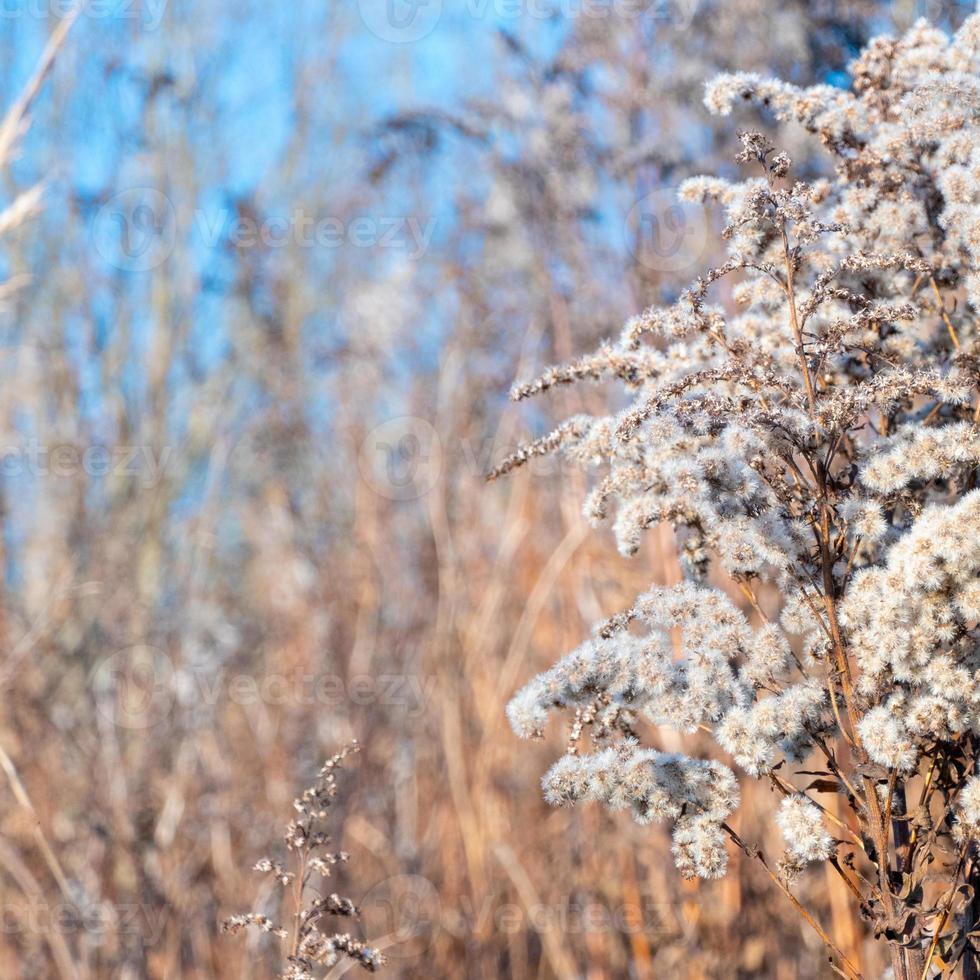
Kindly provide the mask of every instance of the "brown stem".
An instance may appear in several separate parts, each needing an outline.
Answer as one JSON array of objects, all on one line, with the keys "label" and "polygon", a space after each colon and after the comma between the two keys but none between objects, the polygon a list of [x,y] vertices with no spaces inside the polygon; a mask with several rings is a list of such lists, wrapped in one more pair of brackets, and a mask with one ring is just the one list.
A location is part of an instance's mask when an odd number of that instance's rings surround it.
[{"label": "brown stem", "polygon": [[941,316],[946,326],[955,349],[960,351],[960,342],[958,336],[945,307],[945,302],[934,276],[930,274],[930,282],[940,309]]},{"label": "brown stem", "polygon": [[934,930],[934,934],[930,945],[919,980],[927,980],[928,972],[933,959],[943,930],[950,915],[951,909],[955,894],[956,883],[959,878],[967,852],[969,841],[961,849],[955,872],[952,879],[954,884],[947,898],[943,903],[944,908],[937,925]]},{"label": "brown stem", "polygon": [[809,912],[792,893],[784,881],[770,868],[760,849],[749,847],[727,823],[723,823],[722,827],[736,845],[750,858],[757,858],[770,878],[790,901],[801,916],[816,933],[832,955],[838,959],[846,971],[845,975],[855,980],[863,980],[862,975]]},{"label": "brown stem", "polygon": [[[972,932],[980,921],[980,862],[980,855],[976,844],[971,844],[968,854],[968,864],[964,877],[964,882],[973,888],[973,896],[963,913],[962,930],[967,933]],[[962,951],[963,969],[963,980],[980,980],[980,957],[972,942],[968,942]]]},{"label": "brown stem", "polygon": [[816,398],[804,347],[802,332],[799,323],[795,299],[793,260],[790,254],[788,238],[783,225],[780,230],[787,273],[786,291],[788,300],[791,327],[793,331],[797,354],[801,367],[808,404],[811,415],[816,415]]},{"label": "brown stem", "polygon": [[[839,672],[845,707],[855,746],[859,753],[864,755],[857,729],[857,715],[851,670],[836,610],[832,557],[829,550],[830,530],[830,508],[825,471],[820,463],[817,472],[820,494],[820,545],[824,592],[823,598],[833,645],[834,656]],[[868,819],[868,829],[877,853],[877,869],[882,902],[887,920],[892,924],[895,916],[895,906],[891,889],[889,849],[889,828],[878,799],[877,786],[872,778],[865,776],[862,780]],[[905,953],[900,947],[892,945],[892,954],[896,980],[910,980]]]}]

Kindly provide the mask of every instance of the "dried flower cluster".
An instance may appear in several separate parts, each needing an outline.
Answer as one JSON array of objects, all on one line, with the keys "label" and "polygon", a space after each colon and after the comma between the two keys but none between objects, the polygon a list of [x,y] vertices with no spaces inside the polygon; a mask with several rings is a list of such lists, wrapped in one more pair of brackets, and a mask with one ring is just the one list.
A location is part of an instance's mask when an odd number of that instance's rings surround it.
[{"label": "dried flower cluster", "polygon": [[333,893],[325,895],[313,884],[314,880],[329,878],[335,865],[348,859],[346,852],[328,852],[329,837],[320,827],[337,793],[335,773],[348,755],[359,750],[355,742],[328,760],[320,771],[316,782],[293,802],[299,816],[288,825],[284,837],[285,844],[293,859],[291,871],[279,861],[264,858],[255,865],[254,870],[270,875],[291,897],[293,923],[288,929],[262,914],[253,912],[231,916],[222,923],[224,931],[235,934],[251,927],[289,941],[290,948],[280,980],[315,980],[319,971],[328,970],[345,956],[370,972],[375,972],[386,962],[381,952],[345,933],[326,934],[319,928],[326,917],[356,918],[360,912],[351,900]]},{"label": "dried flower cluster", "polygon": [[[980,491],[976,490],[980,452],[980,338],[980,16],[974,15],[952,39],[921,20],[905,37],[874,39],[853,65],[851,88],[799,87],[745,73],[710,82],[704,102],[716,114],[747,106],[780,124],[797,123],[821,143],[828,161],[825,176],[804,180],[763,132],[741,133],[742,181],[697,177],[681,185],[681,197],[724,209],[728,259],[696,280],[674,305],[644,311],[594,354],[514,388],[517,400],[565,383],[619,381],[632,400],[618,415],[575,417],[503,462],[495,477],[539,454],[559,451],[600,472],[585,511],[596,522],[611,515],[622,553],[636,553],[647,527],[671,524],[688,580],[677,588],[655,588],[513,698],[508,716],[520,737],[538,736],[554,707],[576,712],[569,751],[543,779],[547,798],[556,805],[591,799],[672,825],[676,860],[682,873],[712,878],[725,872],[727,839],[760,861],[824,940],[839,974],[860,975],[789,890],[792,874],[811,861],[828,861],[844,879],[876,934],[890,942],[895,978],[917,980],[976,961],[975,841],[980,839],[980,777],[975,776],[980,731]],[[723,763],[642,748],[642,723],[711,733],[717,745],[746,774],[768,781],[783,800],[775,818],[788,844],[776,871],[727,822],[738,804],[737,776]],[[842,821],[816,798],[829,791],[849,807]],[[798,787],[789,777],[805,758],[810,782]],[[744,600],[745,614],[721,589]],[[593,751],[580,746],[588,729]]]}]

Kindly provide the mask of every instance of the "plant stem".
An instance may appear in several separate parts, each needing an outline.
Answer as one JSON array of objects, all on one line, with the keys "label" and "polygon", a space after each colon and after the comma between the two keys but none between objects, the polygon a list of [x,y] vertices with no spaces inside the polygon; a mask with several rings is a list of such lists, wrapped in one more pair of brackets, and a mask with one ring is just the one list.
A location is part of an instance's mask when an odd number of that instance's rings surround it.
[{"label": "plant stem", "polygon": [[747,856],[758,860],[770,878],[790,901],[801,916],[816,933],[832,955],[838,959],[846,971],[845,975],[854,980],[863,980],[862,975],[821,926],[790,890],[782,878],[770,868],[761,850],[749,847],[727,823],[723,823],[722,827],[732,840]]}]

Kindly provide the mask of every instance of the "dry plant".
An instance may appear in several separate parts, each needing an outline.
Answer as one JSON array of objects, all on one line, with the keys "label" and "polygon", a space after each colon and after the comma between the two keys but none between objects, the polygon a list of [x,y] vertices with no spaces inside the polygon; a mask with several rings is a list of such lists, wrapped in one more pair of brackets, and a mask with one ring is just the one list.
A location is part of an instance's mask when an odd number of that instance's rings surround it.
[{"label": "dry plant", "polygon": [[331,877],[334,865],[348,860],[348,853],[328,851],[330,836],[321,828],[337,792],[336,773],[347,756],[358,748],[355,742],[329,759],[319,771],[316,782],[294,801],[294,808],[300,815],[286,827],[284,842],[291,856],[291,871],[279,860],[264,858],[254,866],[254,870],[269,875],[286,893],[292,925],[288,928],[274,922],[264,914],[255,912],[233,915],[223,922],[224,931],[236,934],[251,927],[288,941],[287,965],[280,975],[281,980],[315,980],[316,971],[333,967],[341,957],[347,956],[369,972],[376,972],[386,961],[381,953],[346,933],[324,934],[320,924],[329,917],[353,918],[359,915],[357,907],[350,899],[334,893],[324,895],[314,882]]},{"label": "dry plant", "polygon": [[[693,23],[677,25],[654,3],[642,17],[569,18],[565,42],[539,50],[521,29],[485,67],[495,83],[475,113],[488,121],[485,141],[433,138],[433,159],[367,183],[363,125],[378,118],[378,95],[344,41],[365,47],[358,5],[298,3],[269,19],[267,9],[219,0],[206,6],[173,4],[153,34],[129,20],[83,18],[51,80],[12,183],[25,191],[48,174],[47,210],[3,240],[12,274],[33,274],[6,318],[0,408],[5,449],[35,433],[44,447],[141,448],[158,469],[4,479],[0,504],[4,707],[0,743],[11,762],[0,830],[0,973],[4,978],[258,980],[279,971],[279,943],[230,942],[219,934],[221,914],[265,906],[270,882],[235,859],[263,853],[298,787],[332,748],[358,734],[362,765],[341,841],[357,874],[332,886],[362,906],[365,936],[382,937],[391,906],[375,887],[402,876],[425,879],[441,906],[430,931],[385,949],[388,977],[675,978],[814,980],[827,974],[805,926],[781,911],[761,865],[736,852],[726,879],[681,881],[669,861],[670,836],[602,811],[552,810],[525,787],[557,752],[558,741],[533,746],[515,765],[503,708],[514,686],[651,583],[680,576],[669,534],[649,534],[640,559],[627,561],[589,532],[580,515],[580,474],[532,468],[481,493],[482,468],[516,444],[519,412],[499,410],[514,351],[560,363],[647,303],[665,276],[638,260],[616,229],[607,191],[626,209],[652,189],[714,166],[733,121],[704,118],[693,94],[714,71],[738,66],[807,83],[845,66],[871,23],[883,23],[899,5],[704,0]],[[316,217],[441,216],[425,262],[397,262],[398,249],[235,246],[222,238],[204,258],[188,246],[188,215],[214,195],[263,218],[297,207]],[[254,56],[256,24],[269,51],[287,51],[290,145],[283,159],[265,158],[260,184],[242,183],[236,130],[254,107],[225,98],[225,75]],[[147,273],[115,270],[91,241],[96,209],[137,186],[159,189],[176,207],[174,252]],[[441,478],[418,500],[389,499],[361,478],[360,458],[374,426],[402,414],[430,421],[443,446]],[[847,887],[828,863],[795,886],[850,959],[874,977],[882,955],[846,904]],[[112,699],[139,687],[140,671],[105,671],[144,643],[160,652],[162,703],[145,728],[115,725]],[[738,832],[771,850],[780,833],[766,813],[767,783],[743,784]],[[431,65],[405,45],[378,64],[406,81],[390,93],[414,102]],[[9,77],[47,25],[5,17]],[[235,698],[233,682],[296,679],[283,696]],[[579,386],[563,391],[556,413],[600,404],[601,394]],[[324,677],[342,691],[320,704],[300,682]],[[813,172],[800,133],[789,148],[798,172]],[[373,697],[351,696],[366,677],[377,681]],[[91,141],[80,121],[93,118],[105,136]],[[699,733],[688,754],[707,752],[708,733]],[[107,154],[93,171],[86,146]],[[254,76],[265,94],[282,87]]]},{"label": "dry plant", "polygon": [[[80,11],[78,7],[74,12],[60,20],[45,45],[30,77],[0,122],[0,171],[6,172],[16,156],[19,142],[30,128],[31,122],[30,111]],[[0,210],[0,237],[7,235],[35,215],[40,208],[44,188],[41,182],[19,193]],[[7,306],[13,294],[26,284],[26,277],[14,276],[0,283],[0,306]]]},{"label": "dry plant", "polygon": [[[579,414],[502,462],[492,478],[552,451],[605,472],[586,500],[586,515],[597,523],[615,508],[615,537],[623,555],[637,552],[645,530],[665,523],[673,527],[687,572],[684,583],[652,589],[512,699],[507,714],[518,736],[539,737],[555,707],[575,712],[566,754],[543,777],[545,796],[555,806],[593,800],[632,812],[636,821],[672,824],[674,862],[684,876],[712,879],[726,874],[729,842],[759,865],[819,937],[837,974],[856,979],[861,971],[793,891],[807,866],[826,862],[846,885],[854,906],[889,949],[895,980],[974,974],[980,961],[977,843],[980,838],[980,492],[976,485],[980,459],[980,342],[976,325],[980,283],[980,16],[973,16],[952,38],[921,20],[903,38],[874,38],[851,68],[852,87],[798,87],[745,73],[719,77],[706,87],[705,105],[725,116],[737,105],[757,105],[783,125],[795,122],[818,139],[834,166],[825,179],[795,179],[793,162],[761,132],[741,132],[743,180],[700,177],[683,183],[679,196],[695,205],[717,200],[725,209],[728,259],[696,281],[676,302],[630,319],[616,343],[513,389],[515,399],[581,380],[621,382],[632,403],[610,415]],[[735,828],[741,788],[729,761],[782,798],[773,818],[785,838],[785,853],[775,861]],[[656,748],[657,731],[671,728],[684,734],[709,733],[726,762]],[[754,623],[709,579],[721,572],[754,612]],[[708,295],[733,279],[734,313]],[[840,817],[826,794],[847,803]]]}]

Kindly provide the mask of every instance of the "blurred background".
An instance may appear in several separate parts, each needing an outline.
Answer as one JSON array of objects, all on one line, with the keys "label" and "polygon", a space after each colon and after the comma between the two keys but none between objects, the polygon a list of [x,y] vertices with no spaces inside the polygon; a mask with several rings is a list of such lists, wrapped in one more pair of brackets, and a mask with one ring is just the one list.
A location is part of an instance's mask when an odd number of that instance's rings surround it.
[{"label": "blurred background", "polygon": [[[513,379],[588,350],[648,304],[673,298],[718,252],[713,216],[674,205],[671,189],[689,174],[732,171],[734,129],[750,119],[711,120],[700,103],[703,82],[721,69],[771,72],[798,83],[847,84],[846,65],[870,36],[926,18],[955,29],[972,4],[710,0],[205,0],[91,0],[76,20],[29,112],[31,125],[3,161],[0,261],[0,975],[4,978],[268,978],[279,964],[274,941],[222,937],[221,918],[250,908],[276,915],[278,896],[250,867],[277,849],[295,797],[327,757],[355,736],[363,747],[342,778],[334,841],[352,855],[335,886],[363,905],[362,934],[386,950],[389,977],[542,978],[829,977],[811,937],[739,855],[723,882],[680,882],[663,832],[593,808],[553,812],[541,801],[539,779],[563,743],[519,744],[502,715],[510,694],[650,584],[679,579],[670,531],[656,529],[629,562],[580,516],[587,478],[550,459],[488,486],[490,465],[559,416],[603,405],[610,393],[577,389],[519,409],[506,398]],[[16,102],[71,6],[62,0],[5,0],[0,11],[0,76],[4,111]],[[883,966],[836,880],[817,871],[798,885],[849,955],[875,977]],[[750,790],[736,822],[742,836],[766,845],[767,790]],[[816,148],[791,131],[789,149],[803,171],[820,169]],[[671,732],[651,732],[653,745],[677,748]]]}]

